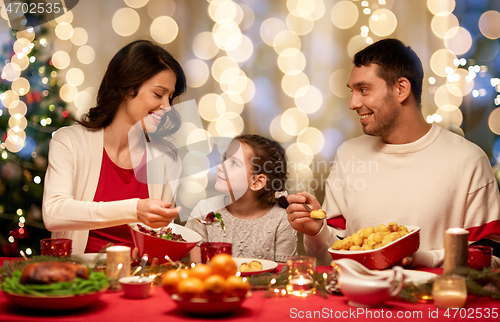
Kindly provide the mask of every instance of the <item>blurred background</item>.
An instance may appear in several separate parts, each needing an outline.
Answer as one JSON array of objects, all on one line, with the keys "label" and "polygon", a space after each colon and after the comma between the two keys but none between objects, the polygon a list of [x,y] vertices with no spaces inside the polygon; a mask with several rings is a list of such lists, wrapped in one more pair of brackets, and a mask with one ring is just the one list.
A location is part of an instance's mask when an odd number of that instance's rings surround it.
[{"label": "blurred background", "polygon": [[[480,146],[488,155],[499,183],[500,136],[500,0],[275,0],[81,0],[68,12],[52,21],[18,32],[12,31],[5,4],[0,0],[1,11],[0,26],[0,256],[19,256],[21,250],[28,255],[39,254],[39,239],[51,236],[44,228],[40,211],[49,140],[58,127],[72,125],[71,117],[79,117],[93,106],[98,86],[109,61],[120,48],[133,40],[150,39],[162,44],[184,67],[188,81],[188,89],[181,101],[195,99],[207,137],[233,136],[243,133],[255,133],[274,138],[286,148],[289,163],[289,192],[307,190],[323,199],[324,182],[337,148],[344,140],[363,134],[357,115],[348,109],[350,93],[346,86],[355,52],[382,38],[395,37],[412,47],[421,58],[425,72],[422,111],[428,123],[435,123],[466,138]],[[207,180],[189,177],[191,190],[178,192],[185,202],[206,197]]]}]

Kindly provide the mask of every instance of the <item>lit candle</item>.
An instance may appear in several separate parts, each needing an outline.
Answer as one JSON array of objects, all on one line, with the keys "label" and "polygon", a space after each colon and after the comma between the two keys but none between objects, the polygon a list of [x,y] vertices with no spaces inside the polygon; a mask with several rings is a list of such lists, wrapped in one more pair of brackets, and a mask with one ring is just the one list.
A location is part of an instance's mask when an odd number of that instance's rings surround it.
[{"label": "lit candle", "polygon": [[131,264],[131,258],[130,247],[124,246],[111,246],[106,249],[107,256],[106,257],[106,274],[110,280],[110,287],[112,290],[116,290],[120,288],[120,284],[118,283],[118,279],[126,276],[130,276]]},{"label": "lit candle", "polygon": [[445,231],[445,247],[444,270],[445,274],[457,267],[468,267],[468,238],[469,234],[467,230],[460,228],[450,228]]},{"label": "lit candle", "polygon": [[432,293],[435,305],[440,308],[446,309],[451,308],[460,308],[464,306],[466,302],[467,298],[467,290],[465,277],[456,275],[452,275],[450,276],[441,276],[434,279],[433,285],[433,289]]}]

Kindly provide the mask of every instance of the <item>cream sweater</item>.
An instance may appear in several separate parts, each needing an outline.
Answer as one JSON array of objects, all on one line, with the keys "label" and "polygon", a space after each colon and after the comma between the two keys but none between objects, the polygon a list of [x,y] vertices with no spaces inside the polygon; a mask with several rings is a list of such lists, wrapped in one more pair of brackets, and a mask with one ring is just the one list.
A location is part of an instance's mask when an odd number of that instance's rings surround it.
[{"label": "cream sweater", "polygon": [[[48,167],[45,178],[42,208],[43,221],[47,229],[52,232],[52,238],[72,238],[73,254],[80,254],[84,252],[88,238],[89,230],[114,226],[138,221],[137,212],[137,206],[138,198],[109,202],[93,202],[99,179],[103,154],[103,129],[91,130],[79,125],[60,128],[54,135],[50,143],[49,150]],[[167,202],[173,202],[175,189],[171,189],[170,184],[147,184],[150,198],[161,199]],[[170,177],[177,183],[180,173],[179,166],[174,166],[175,171],[168,171]],[[177,161],[167,160],[166,154],[158,159],[164,166],[167,161],[170,169],[172,164],[176,165]],[[168,182],[165,169],[165,182]],[[154,155],[161,155],[159,151]]]},{"label": "cream sweater", "polygon": [[442,265],[444,257],[444,231],[451,227],[463,227],[470,231],[470,241],[488,238],[500,241],[500,198],[497,184],[487,157],[479,147],[463,138],[433,124],[430,131],[417,141],[408,144],[398,145],[385,144],[377,137],[366,135],[346,141],[339,148],[326,184],[324,207],[329,219],[342,215],[346,220],[346,231],[341,231],[333,229],[325,224],[316,236],[305,236],[304,242],[307,253],[318,257],[322,263],[328,263],[332,260],[327,250],[336,239],[336,235],[343,236],[350,235],[361,228],[394,222],[399,224],[420,226],[420,249],[415,255],[414,265],[433,267]]}]

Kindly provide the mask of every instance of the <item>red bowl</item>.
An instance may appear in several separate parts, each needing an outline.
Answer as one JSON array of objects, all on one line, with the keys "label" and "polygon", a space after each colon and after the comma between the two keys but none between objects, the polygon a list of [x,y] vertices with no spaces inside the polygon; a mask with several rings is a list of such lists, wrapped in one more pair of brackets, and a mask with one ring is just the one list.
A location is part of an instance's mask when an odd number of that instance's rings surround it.
[{"label": "red bowl", "polygon": [[344,258],[348,258],[356,261],[364,265],[366,268],[380,270],[391,266],[397,263],[405,257],[411,255],[418,250],[420,243],[420,228],[416,226],[407,226],[409,233],[393,242],[374,250],[350,251],[342,251],[334,250],[330,247],[328,250],[331,255],[333,260]]},{"label": "red bowl", "polygon": [[[172,261],[178,261],[185,257],[201,240],[202,238],[199,234],[192,230],[183,226],[173,223],[167,226],[171,228],[173,233],[180,234],[187,242],[166,240],[161,238],[152,236],[148,234],[139,231],[137,227],[137,223],[129,224],[129,225],[135,246],[139,248],[139,257],[146,253],[150,259],[154,258],[158,258],[161,264],[167,262],[164,256],[168,255]],[[142,227],[151,228],[141,223]]]}]

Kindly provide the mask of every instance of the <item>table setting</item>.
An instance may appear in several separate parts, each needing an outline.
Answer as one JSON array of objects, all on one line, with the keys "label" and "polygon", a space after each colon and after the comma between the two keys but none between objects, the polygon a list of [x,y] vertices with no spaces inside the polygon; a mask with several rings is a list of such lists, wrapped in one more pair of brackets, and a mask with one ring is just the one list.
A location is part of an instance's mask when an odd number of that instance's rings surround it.
[{"label": "table setting", "polygon": [[[154,232],[129,224],[141,257],[133,261],[130,246],[109,245],[99,253],[71,255],[71,240],[41,240],[42,256],[27,258],[0,258],[3,265],[0,269],[0,321],[67,321],[110,320],[130,321],[139,318],[175,321],[185,320],[224,319],[238,321],[309,318],[342,318],[348,320],[369,320],[375,316],[382,320],[401,318],[413,320],[438,318],[450,320],[461,320],[473,315],[477,321],[498,317],[500,306],[500,273],[490,268],[492,250],[482,246],[468,246],[463,244],[463,230],[453,229],[446,232],[445,263],[443,268],[404,269],[395,264],[418,249],[420,227],[387,225],[392,232],[401,232],[400,236],[374,249],[353,251],[338,248],[339,244],[330,246],[332,261],[330,266],[318,266],[314,257],[302,255],[289,257],[285,264],[257,258],[239,258],[231,256],[231,244],[223,243],[201,243],[202,263],[190,263],[184,259],[189,252],[201,239],[197,233],[179,225],[172,224],[168,232],[183,236],[181,241],[177,235],[163,239],[159,231]],[[361,241],[353,235],[343,242],[363,245],[374,239],[372,228],[358,231]],[[160,265],[151,265],[153,255],[160,260]]]}]

